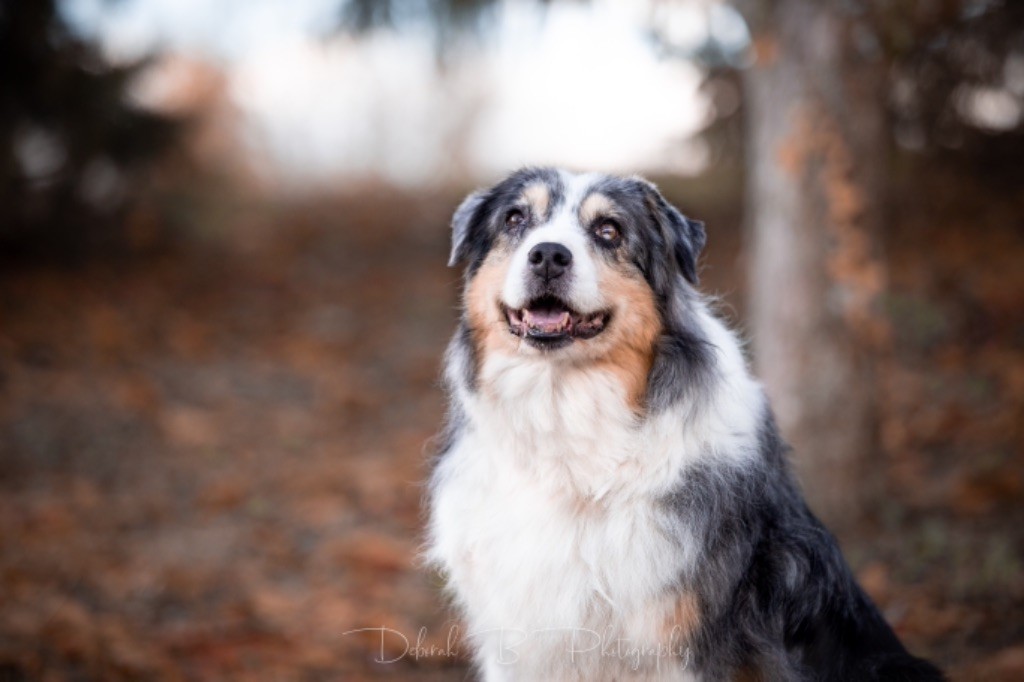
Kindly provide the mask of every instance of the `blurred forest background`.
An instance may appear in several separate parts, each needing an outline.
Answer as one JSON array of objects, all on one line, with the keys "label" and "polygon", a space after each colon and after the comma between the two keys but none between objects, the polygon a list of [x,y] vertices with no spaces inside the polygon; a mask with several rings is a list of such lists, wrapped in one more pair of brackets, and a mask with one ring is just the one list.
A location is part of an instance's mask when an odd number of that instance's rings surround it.
[{"label": "blurred forest background", "polygon": [[444,648],[451,624],[434,577],[416,567],[426,444],[443,414],[438,361],[456,316],[459,273],[445,269],[449,216],[463,193],[527,162],[646,174],[687,214],[707,221],[710,242],[702,266],[704,289],[720,297],[722,314],[751,341],[751,357],[771,394],[811,503],[836,530],[856,574],[912,650],[943,665],[955,680],[1024,680],[1024,7],[1010,0],[645,0],[641,1],[387,0],[0,0],[0,680],[466,679],[464,655],[414,655],[417,632],[426,627],[423,646]]}]

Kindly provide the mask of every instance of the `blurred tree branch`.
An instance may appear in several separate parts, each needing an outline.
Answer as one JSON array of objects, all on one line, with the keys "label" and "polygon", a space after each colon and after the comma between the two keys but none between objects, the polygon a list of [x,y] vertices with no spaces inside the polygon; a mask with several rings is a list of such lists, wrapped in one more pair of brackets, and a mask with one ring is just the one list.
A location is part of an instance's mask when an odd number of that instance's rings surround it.
[{"label": "blurred tree branch", "polygon": [[183,123],[135,105],[129,98],[131,83],[146,62],[117,66],[106,63],[95,47],[74,35],[65,24],[53,0],[36,0],[0,4],[0,255],[8,259],[23,257],[78,257],[97,247],[110,247],[119,241],[120,219],[142,180],[141,172],[158,159],[178,139]]}]

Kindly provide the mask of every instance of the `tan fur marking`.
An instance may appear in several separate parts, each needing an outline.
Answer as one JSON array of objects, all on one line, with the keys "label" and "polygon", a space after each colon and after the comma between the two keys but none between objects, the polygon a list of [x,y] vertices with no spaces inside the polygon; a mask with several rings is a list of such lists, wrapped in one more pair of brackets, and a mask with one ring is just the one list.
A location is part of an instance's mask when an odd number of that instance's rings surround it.
[{"label": "tan fur marking", "polygon": [[504,250],[498,249],[490,253],[471,281],[465,293],[464,304],[468,314],[471,329],[476,347],[483,357],[492,352],[510,353],[516,351],[520,340],[509,332],[508,323],[498,304],[501,291],[509,265],[509,256]]},{"label": "tan fur marking", "polygon": [[528,202],[534,215],[538,219],[543,219],[547,217],[550,200],[549,188],[544,183],[533,183],[524,189],[522,195],[524,199]]},{"label": "tan fur marking", "polygon": [[687,592],[673,595],[668,614],[663,626],[663,640],[668,643],[674,636],[676,646],[680,643],[689,641],[699,628],[701,618],[699,602],[694,594]]},{"label": "tan fur marking", "polygon": [[629,404],[637,413],[643,409],[649,373],[653,363],[656,341],[661,332],[661,325],[653,294],[649,286],[638,273],[628,272],[619,266],[602,265],[602,289],[609,293],[613,316],[609,328],[591,342],[607,350],[595,363],[611,372],[623,383]]},{"label": "tan fur marking", "polygon": [[599,217],[610,216],[616,214],[616,205],[610,198],[603,194],[599,193],[592,193],[583,202],[580,209],[580,223],[585,226],[589,225]]},{"label": "tan fur marking", "polygon": [[733,682],[766,682],[766,679],[760,670],[752,666],[747,666],[737,671],[735,676]]}]

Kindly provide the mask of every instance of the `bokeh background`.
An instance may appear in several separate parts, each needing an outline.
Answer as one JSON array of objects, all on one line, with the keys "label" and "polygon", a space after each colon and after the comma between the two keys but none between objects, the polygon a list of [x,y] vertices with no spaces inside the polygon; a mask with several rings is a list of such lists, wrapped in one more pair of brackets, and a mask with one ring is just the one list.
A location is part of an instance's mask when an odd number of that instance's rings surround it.
[{"label": "bokeh background", "polygon": [[463,194],[524,163],[646,174],[687,214],[707,222],[710,243],[702,260],[703,287],[744,338],[777,408],[811,504],[833,525],[860,580],[911,649],[942,664],[956,680],[1024,680],[1024,11],[1012,0],[736,0],[549,0],[5,0],[0,3],[0,680],[252,680],[467,679],[465,654],[444,651],[452,623],[439,592],[440,578],[416,566],[429,442],[443,413],[438,361],[457,314],[459,273],[445,268],[449,217]]}]

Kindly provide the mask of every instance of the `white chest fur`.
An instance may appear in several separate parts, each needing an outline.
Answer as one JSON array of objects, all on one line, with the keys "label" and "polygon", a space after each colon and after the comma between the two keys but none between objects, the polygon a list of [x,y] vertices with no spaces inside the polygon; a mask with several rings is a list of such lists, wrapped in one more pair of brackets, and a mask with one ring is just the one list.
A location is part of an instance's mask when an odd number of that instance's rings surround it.
[{"label": "white chest fur", "polygon": [[736,343],[719,345],[718,380],[697,413],[682,405],[639,420],[627,406],[623,389],[613,376],[597,370],[567,366],[531,357],[490,357],[481,368],[479,391],[471,393],[462,388],[456,397],[467,417],[451,448],[438,465],[433,478],[429,557],[447,573],[454,597],[466,617],[468,631],[487,680],[628,679],[634,670],[638,679],[688,679],[686,638],[665,628],[677,606],[679,579],[700,561],[700,547],[688,536],[686,519],[671,518],[659,502],[694,462],[747,456],[754,450],[757,417],[763,397],[747,374]]},{"label": "white chest fur", "polygon": [[559,676],[561,668],[594,680],[595,670],[658,666],[676,670],[686,645],[664,630],[667,591],[693,556],[659,508],[656,496],[674,481],[667,442],[680,445],[682,430],[678,417],[639,423],[626,406],[619,384],[611,377],[597,372],[558,372],[557,366],[539,362],[517,366],[501,362],[484,369],[495,393],[467,403],[471,423],[441,464],[435,478],[431,554],[449,573],[457,598],[467,615],[469,629],[491,667],[499,661],[515,665],[498,666],[487,677]]}]

